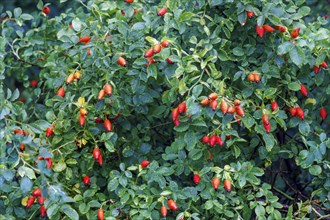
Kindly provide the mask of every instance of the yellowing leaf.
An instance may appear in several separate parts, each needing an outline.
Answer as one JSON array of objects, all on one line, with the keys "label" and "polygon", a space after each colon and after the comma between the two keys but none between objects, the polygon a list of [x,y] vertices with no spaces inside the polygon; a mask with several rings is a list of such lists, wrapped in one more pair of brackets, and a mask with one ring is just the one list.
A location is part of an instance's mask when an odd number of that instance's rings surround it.
[{"label": "yellowing leaf", "polygon": [[78,102],[80,105],[84,105],[85,103],[85,98],[83,97],[79,97]]},{"label": "yellowing leaf", "polygon": [[57,163],[55,165],[53,169],[55,172],[61,172],[65,170],[67,166],[65,162],[62,160]]},{"label": "yellowing leaf", "polygon": [[316,100],[313,98],[307,98],[305,102],[305,104],[310,104],[315,105],[316,104]]},{"label": "yellowing leaf", "polygon": [[219,84],[219,93],[220,95],[224,95],[225,91],[226,83],[225,85],[224,81],[221,81]]},{"label": "yellowing leaf", "polygon": [[23,24],[21,21],[17,20],[16,23],[20,26],[24,25]]},{"label": "yellowing leaf", "polygon": [[152,46],[160,43],[159,42],[159,41],[154,38],[153,38],[149,36],[148,36],[144,38],[146,39],[145,40],[149,42]]},{"label": "yellowing leaf", "polygon": [[80,148],[85,147],[83,146],[87,144],[87,140],[86,140],[82,138],[83,139],[75,139],[75,141],[76,145]]},{"label": "yellowing leaf", "polygon": [[266,162],[265,160],[265,167],[269,167],[272,163],[272,162],[267,160]]},{"label": "yellowing leaf", "polygon": [[25,206],[27,205],[28,197],[27,195],[26,197],[22,198],[21,203],[24,207]]}]

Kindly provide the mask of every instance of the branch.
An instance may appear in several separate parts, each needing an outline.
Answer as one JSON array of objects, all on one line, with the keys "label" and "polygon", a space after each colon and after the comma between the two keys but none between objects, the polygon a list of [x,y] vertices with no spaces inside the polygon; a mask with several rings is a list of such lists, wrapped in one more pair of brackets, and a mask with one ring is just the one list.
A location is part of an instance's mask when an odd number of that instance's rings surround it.
[{"label": "branch", "polygon": [[16,56],[15,57],[16,59],[21,62],[27,64],[41,68],[45,68],[43,67],[42,67],[34,63],[27,61]]},{"label": "branch", "polygon": [[[8,44],[10,47],[15,58],[19,61],[23,63],[27,64],[41,68],[44,68],[36,64],[25,60],[21,58],[20,57],[18,54],[19,53],[15,51],[13,45],[8,42]],[[13,43],[16,41],[15,39]]]},{"label": "branch", "polygon": [[0,18],[0,21],[1,23],[5,21],[16,21],[16,19],[15,18],[3,17],[5,18]]},{"label": "branch", "polygon": [[281,190],[275,187],[275,186],[271,187],[276,191],[284,196],[288,199],[293,201],[295,199],[293,198]]}]

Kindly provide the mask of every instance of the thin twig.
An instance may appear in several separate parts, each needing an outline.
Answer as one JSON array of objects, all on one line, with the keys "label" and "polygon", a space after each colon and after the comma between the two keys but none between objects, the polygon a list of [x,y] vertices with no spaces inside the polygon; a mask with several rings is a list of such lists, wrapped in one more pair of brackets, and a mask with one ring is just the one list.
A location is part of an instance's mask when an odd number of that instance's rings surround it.
[{"label": "thin twig", "polygon": [[14,42],[12,44],[8,42],[7,42],[11,49],[14,56],[19,62],[23,62],[23,63],[27,64],[41,68],[44,68],[36,64],[25,60],[19,57],[21,56],[18,55],[18,51],[15,51],[13,44],[14,44],[16,40],[14,40]]},{"label": "thin twig", "polygon": [[4,17],[6,18],[0,18],[0,22],[9,21],[16,21],[16,19],[14,18]]},{"label": "thin twig", "polygon": [[27,64],[41,68],[44,68],[36,64],[25,60],[20,58],[16,57],[17,60],[23,63]]},{"label": "thin twig", "polygon": [[288,195],[284,192],[279,189],[275,188],[277,187],[272,187],[273,189],[284,196],[290,200],[294,200],[294,198],[292,198],[292,197]]}]

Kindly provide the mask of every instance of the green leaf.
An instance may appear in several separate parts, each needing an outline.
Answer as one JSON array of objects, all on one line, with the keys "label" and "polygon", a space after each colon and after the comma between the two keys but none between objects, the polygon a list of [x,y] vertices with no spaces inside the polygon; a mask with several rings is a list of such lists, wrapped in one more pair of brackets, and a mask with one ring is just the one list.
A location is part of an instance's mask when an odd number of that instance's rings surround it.
[{"label": "green leaf", "polygon": [[246,185],[246,175],[240,175],[238,181],[238,183],[241,189],[242,188]]},{"label": "green leaf", "polygon": [[218,51],[218,56],[221,61],[225,61],[230,60],[229,56],[228,56],[226,51],[225,51],[220,48]]},{"label": "green leaf", "polygon": [[238,16],[238,20],[241,25],[245,24],[247,17],[247,15],[245,11],[244,12],[239,14]]},{"label": "green leaf", "polygon": [[281,44],[278,47],[277,51],[278,55],[283,55],[287,53],[292,50],[294,46],[292,42],[285,42]]},{"label": "green leaf", "polygon": [[252,117],[243,117],[242,120],[245,126],[245,127],[249,129],[250,128],[254,125],[255,121]]},{"label": "green leaf", "polygon": [[160,195],[163,196],[167,196],[172,194],[172,192],[167,190],[163,191],[162,191]]},{"label": "green leaf", "polygon": [[173,174],[173,173],[176,171],[171,168],[165,167],[161,167],[157,170],[157,174],[165,176],[169,176]]},{"label": "green leaf", "polygon": [[[193,122],[192,120],[191,125],[199,127],[207,127],[206,123],[200,118],[195,118],[197,119],[193,119]],[[198,108],[198,110],[196,111],[200,112],[200,106],[199,105],[194,107]]]},{"label": "green leaf", "polygon": [[55,172],[60,172],[64,171],[67,167],[65,162],[62,160],[59,161],[59,162],[55,164],[54,168],[53,168]]},{"label": "green leaf", "polygon": [[67,160],[66,159],[66,164],[73,165],[77,164],[77,160],[72,158],[71,158]]},{"label": "green leaf", "polygon": [[263,16],[259,16],[257,19],[257,25],[260,27],[262,27],[265,21],[265,17]]},{"label": "green leaf", "polygon": [[21,189],[23,193],[27,193],[27,192],[31,191],[33,184],[33,182],[26,176],[25,176],[21,179],[20,184],[20,189]]},{"label": "green leaf", "polygon": [[41,12],[41,10],[43,6],[43,1],[41,0],[39,0],[37,6],[37,10],[38,8]]},{"label": "green leaf", "polygon": [[8,88],[7,89],[7,99],[10,99],[12,95],[12,91]]},{"label": "green leaf", "polygon": [[308,135],[310,131],[310,127],[308,123],[304,121],[301,121],[299,124],[299,132],[305,136],[309,136]]},{"label": "green leaf", "polygon": [[197,196],[197,191],[195,187],[186,187],[182,189],[182,190],[187,197],[194,198]]},{"label": "green leaf", "polygon": [[193,131],[189,131],[185,134],[184,139],[185,141],[187,146],[187,150],[189,151],[194,148],[195,148],[196,143],[197,145],[197,141],[198,141],[196,136],[194,132]]},{"label": "green leaf", "polygon": [[260,176],[264,175],[264,173],[263,169],[262,169],[258,167],[254,167],[251,169],[251,173],[252,173],[256,176]]},{"label": "green leaf", "polygon": [[79,210],[81,214],[84,214],[88,213],[89,209],[89,207],[87,207],[85,203],[81,203],[79,206]]},{"label": "green leaf", "polygon": [[324,40],[329,38],[330,31],[329,30],[324,28],[320,28],[317,32],[317,33],[312,35],[313,39],[313,40],[318,41]]},{"label": "green leaf", "polygon": [[241,91],[243,92],[241,92],[244,98],[248,98],[249,97],[253,94],[253,90],[250,88],[246,88]]},{"label": "green leaf", "polygon": [[209,37],[211,33],[210,32],[209,28],[207,26],[203,26],[205,27],[203,28],[205,33],[206,33],[208,37]]},{"label": "green leaf", "polygon": [[60,210],[66,214],[71,220],[79,220],[79,216],[77,212],[70,206],[65,204],[66,205],[61,206]]},{"label": "green leaf", "polygon": [[241,71],[237,71],[239,72],[236,72],[233,78],[233,82],[234,81],[238,80],[242,75],[244,73]]},{"label": "green leaf", "polygon": [[114,144],[110,141],[106,141],[105,143],[104,141],[105,146],[109,152],[115,152]]},{"label": "green leaf", "polygon": [[145,40],[148,42],[152,45],[158,44],[160,42],[158,40],[152,37],[148,36],[147,37],[146,35]]},{"label": "green leaf", "polygon": [[256,215],[260,217],[265,215],[265,208],[261,205],[257,205],[257,208],[256,206],[255,211]]},{"label": "green leaf", "polygon": [[177,213],[176,220],[180,220],[184,218],[185,214],[185,212],[180,212],[178,215]]},{"label": "green leaf", "polygon": [[207,200],[209,201],[206,201],[205,205],[205,209],[208,210],[212,209],[213,207],[213,201],[211,200]]},{"label": "green leaf", "polygon": [[263,139],[265,143],[266,147],[266,148],[268,152],[271,151],[275,143],[275,141],[273,135],[269,134],[263,134]]},{"label": "green leaf", "polygon": [[47,217],[48,215],[49,219],[52,219],[52,216],[56,215],[57,211],[58,213],[59,208],[60,208],[58,204],[53,204],[47,208]]},{"label": "green leaf", "polygon": [[301,66],[305,61],[305,55],[303,51],[300,47],[296,46],[290,51],[290,53],[289,54],[292,61],[292,62],[298,66]]},{"label": "green leaf", "polygon": [[281,19],[275,15],[274,14],[270,14],[269,13],[268,18],[272,24],[273,23],[275,25],[281,25]]},{"label": "green leaf", "polygon": [[229,210],[225,210],[224,214],[230,219],[233,219],[234,215],[234,213],[233,212]]},{"label": "green leaf", "polygon": [[195,14],[191,12],[185,12],[180,15],[179,22],[183,22],[191,20],[191,19]]},{"label": "green leaf", "polygon": [[132,26],[132,30],[141,30],[145,28],[145,23],[142,22],[138,22],[136,23]]},{"label": "green leaf", "polygon": [[96,191],[97,190],[91,189],[89,189],[85,191],[83,195],[84,198],[93,197],[95,195]]},{"label": "green leaf", "polygon": [[193,37],[192,35],[189,41],[189,43],[193,44],[197,44],[197,40],[196,36],[193,35]]},{"label": "green leaf", "polygon": [[21,14],[20,18],[23,20],[32,20],[35,18],[33,16],[29,14],[24,13],[22,14]]},{"label": "green leaf", "polygon": [[223,4],[223,0],[209,0],[209,4],[212,6],[215,6]]},{"label": "green leaf", "polygon": [[240,148],[238,146],[234,145],[233,147],[234,153],[235,158],[238,158],[240,156],[241,152]]},{"label": "green leaf", "polygon": [[73,19],[72,22],[73,29],[76,31],[80,31],[82,26],[82,24],[79,18],[78,19],[77,17]]},{"label": "green leaf", "polygon": [[21,177],[27,176],[30,179],[36,179],[35,173],[31,168],[23,166],[21,166],[20,168],[19,166],[18,173]]},{"label": "green leaf", "polygon": [[320,136],[320,141],[322,142],[326,140],[327,136],[327,134],[325,133],[321,133]]},{"label": "green leaf", "polygon": [[184,80],[180,80],[179,85],[179,91],[180,95],[184,95],[188,90],[188,89]]},{"label": "green leaf", "polygon": [[301,7],[300,7],[298,11],[298,14],[302,17],[309,15],[309,14],[311,10],[309,7],[305,6]]},{"label": "green leaf", "polygon": [[276,117],[275,118],[276,122],[285,130],[287,130],[286,123],[285,122],[282,118]]},{"label": "green leaf", "polygon": [[19,6],[18,8],[15,8],[14,11],[14,17],[16,18],[20,18],[18,17],[22,14],[22,10]]},{"label": "green leaf", "polygon": [[179,132],[183,132],[188,130],[190,126],[189,125],[188,123],[182,124],[184,123],[180,123],[180,125],[175,127],[174,128],[175,131]]},{"label": "green leaf", "polygon": [[309,167],[309,171],[312,175],[317,176],[321,174],[322,170],[322,168],[318,165],[311,165],[313,166]]},{"label": "green leaf", "polygon": [[233,54],[237,56],[243,56],[244,54],[244,50],[242,48],[238,47],[237,47],[233,49]]},{"label": "green leaf", "polygon": [[189,153],[188,155],[190,159],[191,158],[193,160],[197,160],[201,158],[203,155],[203,151],[202,151],[199,149],[192,149]]},{"label": "green leaf", "polygon": [[154,77],[156,80],[157,76],[157,69],[156,65],[149,65],[147,69],[148,77],[149,78],[150,77]]},{"label": "green leaf", "polygon": [[310,104],[315,105],[317,103],[316,99],[312,98],[308,98],[305,100],[305,104],[307,105]]},{"label": "green leaf", "polygon": [[268,89],[264,92],[264,96],[268,99],[270,99],[277,91],[277,89],[275,88],[270,88]]},{"label": "green leaf", "polygon": [[199,97],[203,89],[203,86],[201,85],[197,85],[192,89],[192,93],[196,98]]},{"label": "green leaf", "polygon": [[300,89],[300,84],[297,82],[291,82],[290,84],[289,82],[288,88],[293,91],[299,91]]},{"label": "green leaf", "polygon": [[40,129],[45,130],[49,127],[50,127],[50,123],[45,120],[41,120],[41,119],[36,121],[32,124],[39,127]]},{"label": "green leaf", "polygon": [[108,191],[110,192],[116,190],[119,185],[118,179],[111,179],[107,186]]},{"label": "green leaf", "polygon": [[325,59],[326,57],[326,53],[325,52],[321,52],[320,55],[319,53],[315,61],[315,66],[319,66]]},{"label": "green leaf", "polygon": [[52,111],[48,111],[46,114],[46,119],[50,122],[52,122],[56,120],[56,116],[54,112]]},{"label": "green leaf", "polygon": [[[117,2],[105,2],[100,5],[100,9],[103,11],[113,10],[117,8],[118,7],[116,3]],[[64,0],[66,1],[68,0]]]},{"label": "green leaf", "polygon": [[15,89],[15,90],[11,96],[10,101],[14,101],[19,97],[19,93],[20,94],[18,89]]},{"label": "green leaf", "polygon": [[152,147],[150,144],[146,143],[142,143],[140,147],[139,151],[144,154],[147,154],[151,151]]}]

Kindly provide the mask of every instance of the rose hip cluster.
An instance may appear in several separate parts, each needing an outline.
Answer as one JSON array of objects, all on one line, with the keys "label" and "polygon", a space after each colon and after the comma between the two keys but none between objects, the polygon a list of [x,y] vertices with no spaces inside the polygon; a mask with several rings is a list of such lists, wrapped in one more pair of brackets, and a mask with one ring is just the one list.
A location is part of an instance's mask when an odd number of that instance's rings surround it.
[{"label": "rose hip cluster", "polygon": [[271,129],[271,125],[269,121],[268,114],[263,114],[262,117],[263,125],[267,133],[269,133]]},{"label": "rose hip cluster", "polygon": [[179,114],[183,114],[186,113],[187,109],[186,104],[187,103],[183,102],[179,104],[178,107],[173,109],[172,112],[172,117],[174,124],[174,126],[179,126],[180,122],[179,118]]},{"label": "rose hip cluster", "polygon": [[258,83],[262,80],[261,79],[260,74],[257,72],[252,72],[254,73],[250,73],[248,76],[248,81]]},{"label": "rose hip cluster", "polygon": [[202,137],[202,141],[204,144],[208,144],[210,147],[214,147],[217,143],[219,146],[223,146],[224,145],[224,141],[223,143],[221,136],[216,136],[218,135],[214,134],[213,135],[209,137],[209,136],[206,135]]},{"label": "rose hip cluster", "polygon": [[46,168],[51,169],[52,167],[52,163],[53,165],[52,159],[48,157],[46,158],[45,158],[41,156],[40,157],[39,155],[38,160],[46,160]]},{"label": "rose hip cluster", "polygon": [[293,107],[295,108],[290,108],[290,113],[292,117],[296,116],[302,119],[303,121],[304,119],[304,112],[302,108],[298,107]]},{"label": "rose hip cluster", "polygon": [[[244,117],[244,111],[241,106],[240,106],[242,102],[236,98],[233,103],[235,105],[233,106],[228,105],[228,104],[224,98],[221,101],[220,108],[223,113],[226,114],[226,113],[233,114],[236,112],[236,114],[242,117]],[[208,97],[203,99],[200,103],[203,106],[209,105],[214,112],[218,107],[218,102],[217,97],[218,99],[218,94],[216,93],[212,93],[208,95]]]},{"label": "rose hip cluster", "polygon": [[[23,130],[19,129],[15,129],[14,131],[14,135],[15,134],[26,136],[27,134],[27,132]],[[24,151],[25,148],[25,144],[21,143],[20,146],[21,151]]]},{"label": "rose hip cluster", "polygon": [[328,66],[326,62],[324,61],[320,64],[322,65],[316,66],[314,65],[313,69],[314,69],[315,74],[319,74],[317,73],[319,72],[321,68],[326,68],[324,69],[328,68]]},{"label": "rose hip cluster", "polygon": [[47,211],[44,205],[45,199],[42,195],[42,190],[39,188],[35,188],[37,189],[33,190],[31,194],[28,198],[26,207],[28,208],[32,206],[35,202],[37,198],[40,206],[40,215],[41,217],[45,217],[46,215],[46,211]]},{"label": "rose hip cluster", "polygon": [[[222,98],[220,105],[220,108],[224,115],[225,114],[232,114],[236,113],[236,115],[234,117],[238,124],[240,124],[240,118],[237,116],[244,117],[245,115],[244,110],[241,105],[242,101],[236,99],[233,101],[233,105],[230,104],[231,102],[228,104],[225,98]],[[212,93],[208,95],[208,97],[202,99],[200,103],[203,106],[209,105],[213,111],[217,111],[215,110],[219,107],[218,98],[218,94],[216,93]]]},{"label": "rose hip cluster", "polygon": [[[157,62],[159,61],[154,60],[153,56],[159,53],[160,53],[163,48],[168,48],[170,46],[170,42],[166,40],[164,40],[160,43],[155,44],[153,47],[152,47],[146,50],[144,56],[146,58],[147,62],[148,63],[144,65],[147,67],[152,64]],[[166,60],[169,64],[173,64],[174,62],[169,59],[171,58],[167,58]],[[162,8],[165,9],[167,8]]]},{"label": "rose hip cluster", "polygon": [[[257,35],[261,38],[263,37],[265,32],[270,33],[276,32],[275,31],[275,29],[282,33],[283,33],[287,32],[288,28],[285,26],[279,26],[275,25],[275,28],[274,28],[267,24],[265,24],[262,26],[256,25],[256,31]],[[291,36],[293,39],[297,38],[300,32],[300,28],[298,27],[294,28],[293,28],[291,32]]]},{"label": "rose hip cluster", "polygon": [[102,153],[101,155],[100,149],[96,147],[97,148],[94,148],[93,152],[93,156],[95,160],[99,163],[100,166],[102,166],[103,162]]},{"label": "rose hip cluster", "polygon": [[51,123],[50,128],[49,126],[46,130],[46,137],[50,137],[53,133],[54,129],[54,125],[52,124]]}]

